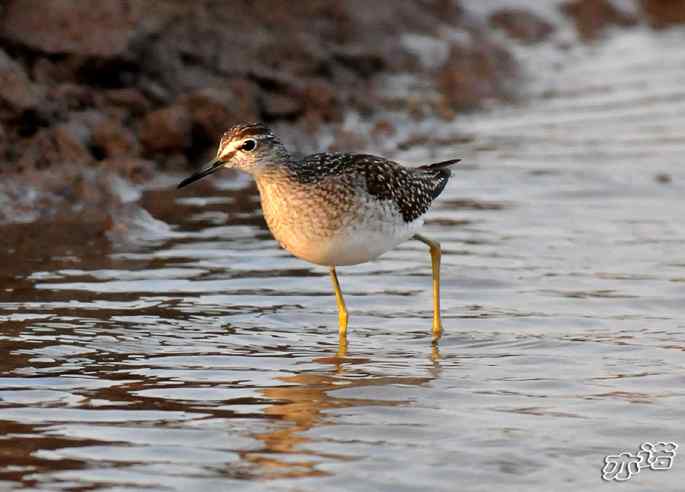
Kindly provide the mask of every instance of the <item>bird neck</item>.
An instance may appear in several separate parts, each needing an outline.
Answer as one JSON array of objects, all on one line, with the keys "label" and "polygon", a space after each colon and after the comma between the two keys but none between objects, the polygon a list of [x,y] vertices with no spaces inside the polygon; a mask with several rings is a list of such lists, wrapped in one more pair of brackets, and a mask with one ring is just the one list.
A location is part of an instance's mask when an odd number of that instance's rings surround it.
[{"label": "bird neck", "polygon": [[292,196],[296,194],[297,189],[300,185],[297,180],[296,163],[283,147],[284,152],[280,153],[264,165],[260,166],[254,175],[260,194],[261,201],[263,206],[267,205],[270,201],[273,205],[277,201],[279,206],[285,206]]},{"label": "bird neck", "polygon": [[271,166],[255,176],[259,192],[262,211],[268,226],[274,236],[281,242],[287,234],[292,224],[302,211],[302,204],[301,200],[305,190],[302,190],[302,184],[297,181],[292,170],[285,166]]},{"label": "bird neck", "polygon": [[253,175],[261,191],[261,186],[286,186],[295,182],[296,178],[296,174],[293,165],[290,161],[281,161],[279,162],[273,162],[266,165],[260,166],[259,171]]}]

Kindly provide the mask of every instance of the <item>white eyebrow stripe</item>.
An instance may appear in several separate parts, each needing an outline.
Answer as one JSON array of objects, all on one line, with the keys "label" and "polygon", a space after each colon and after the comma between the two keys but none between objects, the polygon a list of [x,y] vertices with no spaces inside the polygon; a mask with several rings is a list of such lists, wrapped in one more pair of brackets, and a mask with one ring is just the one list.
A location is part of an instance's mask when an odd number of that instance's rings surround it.
[{"label": "white eyebrow stripe", "polygon": [[234,152],[242,142],[238,141],[229,141],[221,145],[217,153],[217,158],[222,158],[228,154]]}]

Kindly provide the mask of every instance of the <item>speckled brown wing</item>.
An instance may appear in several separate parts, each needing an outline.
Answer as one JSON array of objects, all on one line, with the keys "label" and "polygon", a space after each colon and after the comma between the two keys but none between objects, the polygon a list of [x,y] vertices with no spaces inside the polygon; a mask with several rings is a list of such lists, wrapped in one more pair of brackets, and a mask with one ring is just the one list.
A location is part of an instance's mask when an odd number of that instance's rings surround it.
[{"label": "speckled brown wing", "polygon": [[364,154],[332,154],[322,153],[310,155],[298,163],[297,169],[298,179],[302,182],[309,183],[336,176],[345,181],[360,182],[360,177],[364,177],[365,192],[380,200],[390,200],[395,202],[405,222],[411,222],[427,212],[432,202],[443,190],[451,174],[449,167],[460,160],[451,160],[414,168],[407,168],[395,162],[376,156]]}]

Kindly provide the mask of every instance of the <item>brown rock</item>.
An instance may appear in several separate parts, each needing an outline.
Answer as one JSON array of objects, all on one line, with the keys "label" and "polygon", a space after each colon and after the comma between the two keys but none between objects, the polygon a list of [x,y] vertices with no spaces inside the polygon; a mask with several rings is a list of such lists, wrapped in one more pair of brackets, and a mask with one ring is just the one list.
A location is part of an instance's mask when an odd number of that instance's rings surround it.
[{"label": "brown rock", "polygon": [[638,21],[634,17],[627,13],[616,8],[610,0],[573,0],[562,5],[562,11],[573,19],[580,37],[585,40],[593,40],[599,37],[606,28],[612,26],[621,26],[625,27],[634,25]]},{"label": "brown rock", "polygon": [[336,49],[331,55],[344,66],[352,70],[363,77],[368,78],[385,69],[386,62],[382,56],[371,47],[349,46],[344,46]]},{"label": "brown rock", "polygon": [[92,161],[91,156],[86,147],[82,144],[80,136],[66,126],[61,125],[53,129],[53,140],[55,144],[56,155],[54,161],[61,161],[81,163],[88,163]]},{"label": "brown rock", "polygon": [[92,142],[92,130],[102,124],[105,117],[102,113],[94,110],[71,112],[68,120],[53,127],[45,128],[38,127],[27,133],[30,137],[18,141],[14,141],[11,147],[12,160],[17,159],[19,167],[25,170],[50,168],[55,164],[89,164],[93,162],[89,149]]},{"label": "brown rock", "polygon": [[265,116],[270,119],[288,119],[297,117],[303,110],[302,100],[285,94],[273,93],[266,92],[261,96],[262,110]]},{"label": "brown rock", "polygon": [[93,162],[90,154],[81,141],[81,136],[70,127],[65,125],[54,128],[42,130],[37,133],[23,146],[24,152],[18,160],[18,167],[23,170],[36,170],[45,169],[55,164],[73,163],[86,164]]},{"label": "brown rock", "polygon": [[93,129],[102,124],[106,119],[105,115],[96,110],[86,110],[84,111],[78,111],[70,113],[69,118],[65,123],[60,124],[57,128],[64,128],[85,147],[91,144]]},{"label": "brown rock", "polygon": [[[4,161],[4,156],[6,151],[6,147],[8,142],[7,140],[7,136],[5,130],[4,125],[1,121],[0,124],[0,160]],[[2,171],[2,167],[0,164],[0,174]]]},{"label": "brown rock", "polygon": [[134,157],[119,156],[102,160],[100,164],[103,169],[109,171],[113,171],[129,180],[137,183],[141,183],[150,179],[154,176],[156,164],[152,161]]},{"label": "brown rock", "polygon": [[116,106],[125,108],[133,114],[142,114],[149,110],[150,104],[141,91],[135,88],[124,88],[122,89],[113,89],[106,92],[105,97],[108,102]]},{"label": "brown rock", "polygon": [[114,56],[124,53],[133,34],[142,11],[136,8],[129,8],[129,2],[117,1],[32,0],[31,0],[11,0],[6,6],[0,29],[2,36],[32,48],[49,53],[65,53],[101,56]]},{"label": "brown rock", "polygon": [[67,82],[72,82],[77,76],[78,64],[70,60],[52,60],[48,57],[40,57],[35,60],[31,67],[31,78],[37,83],[43,84],[48,86]]},{"label": "brown rock", "polygon": [[192,122],[198,130],[202,132],[202,136],[208,141],[214,143],[227,128],[238,121],[243,120],[252,121],[257,119],[257,112],[253,92],[250,88],[234,84],[224,89],[207,88],[197,91],[179,99],[178,103],[184,105],[191,115]]},{"label": "brown rock", "polygon": [[45,100],[44,110],[49,111],[64,117],[71,111],[76,111],[93,107],[94,103],[94,91],[88,87],[69,82],[65,82],[51,87],[47,90],[47,94]]},{"label": "brown rock", "polygon": [[176,105],[151,112],[146,115],[140,127],[139,138],[146,151],[150,152],[182,150],[188,147],[191,141],[192,120],[188,110],[183,106],[179,105]]},{"label": "brown rock", "polygon": [[97,149],[101,150],[104,156],[108,158],[137,155],[139,151],[138,143],[133,133],[127,128],[117,121],[112,119],[108,119],[95,127],[92,136],[92,143]]},{"label": "brown rock", "polygon": [[505,8],[496,11],[489,19],[490,25],[503,30],[511,37],[527,44],[537,43],[543,41],[547,38],[555,31],[553,25],[540,17],[524,9],[509,8]]},{"label": "brown rock", "polygon": [[675,25],[685,23],[685,2],[682,0],[641,0],[641,6],[648,18],[651,25],[656,28],[666,28]]},{"label": "brown rock", "polygon": [[455,110],[473,109],[479,106],[485,100],[503,99],[513,92],[513,83],[515,76],[514,62],[509,53],[497,44],[481,39],[467,45],[455,44],[451,47],[448,59],[437,75],[437,84],[443,94],[443,98],[448,107],[443,110]]},{"label": "brown rock", "polygon": [[4,102],[14,109],[19,111],[34,108],[39,104],[42,94],[41,88],[30,81],[22,66],[10,58],[5,52],[0,49],[0,101]]},{"label": "brown rock", "polygon": [[335,121],[341,119],[343,108],[339,107],[335,87],[329,82],[322,80],[315,80],[306,84],[300,97],[302,98],[305,106],[305,117],[309,119],[313,119],[325,121]]}]

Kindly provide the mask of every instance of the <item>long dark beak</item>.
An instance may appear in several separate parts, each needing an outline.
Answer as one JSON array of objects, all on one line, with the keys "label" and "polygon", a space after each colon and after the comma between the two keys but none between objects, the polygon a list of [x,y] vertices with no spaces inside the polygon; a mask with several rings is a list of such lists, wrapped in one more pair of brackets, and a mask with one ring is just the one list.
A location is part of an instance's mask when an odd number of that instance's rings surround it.
[{"label": "long dark beak", "polygon": [[208,163],[200,170],[182,181],[178,184],[177,189],[180,189],[213,173],[220,169],[226,163],[218,159],[214,159]]}]

